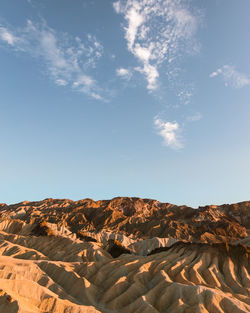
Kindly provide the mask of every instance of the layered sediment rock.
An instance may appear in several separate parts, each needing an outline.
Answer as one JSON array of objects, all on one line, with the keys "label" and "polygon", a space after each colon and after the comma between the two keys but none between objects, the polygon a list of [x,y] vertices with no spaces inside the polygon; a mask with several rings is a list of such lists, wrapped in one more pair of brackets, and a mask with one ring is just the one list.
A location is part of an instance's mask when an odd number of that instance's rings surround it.
[{"label": "layered sediment rock", "polygon": [[250,202],[243,202],[238,204],[217,206],[208,206],[197,209],[161,203],[156,200],[132,198],[116,198],[112,200],[96,201],[89,199],[77,201],[48,199],[37,202],[24,202],[13,205],[0,204],[0,313],[55,313],[62,312],[73,313],[92,312],[123,313],[138,312],[155,313],[204,312],[215,313],[250,312],[250,250],[249,246],[250,230]]}]

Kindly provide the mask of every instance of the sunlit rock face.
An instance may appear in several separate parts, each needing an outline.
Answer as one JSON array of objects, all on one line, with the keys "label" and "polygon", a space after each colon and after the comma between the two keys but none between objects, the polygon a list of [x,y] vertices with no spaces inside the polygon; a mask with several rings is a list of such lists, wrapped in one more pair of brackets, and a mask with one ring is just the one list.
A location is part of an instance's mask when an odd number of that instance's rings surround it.
[{"label": "sunlit rock face", "polygon": [[13,205],[0,204],[0,313],[57,313],[105,312],[116,313],[147,313],[151,312],[178,313],[207,312],[211,313],[236,312],[250,312],[250,202],[244,202],[231,205],[207,206],[196,209],[184,206],[178,206],[149,199],[131,198],[116,198],[111,200],[95,201],[88,199],[78,201],[51,199],[35,202],[24,202]]}]

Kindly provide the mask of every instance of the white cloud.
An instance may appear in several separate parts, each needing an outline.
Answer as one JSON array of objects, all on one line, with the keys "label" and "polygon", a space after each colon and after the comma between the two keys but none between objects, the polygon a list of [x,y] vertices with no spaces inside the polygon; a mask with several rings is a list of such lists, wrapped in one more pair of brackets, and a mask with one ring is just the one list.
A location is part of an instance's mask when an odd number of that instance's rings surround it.
[{"label": "white cloud", "polygon": [[94,80],[90,77],[86,75],[82,75],[80,76],[79,76],[77,80],[73,82],[73,87],[82,87],[80,86],[85,87],[83,86],[89,87],[93,86],[94,82]]},{"label": "white cloud", "polygon": [[218,71],[213,72],[208,76],[211,78],[213,78],[217,76],[222,73],[222,70],[220,69],[216,70]]},{"label": "white cloud", "polygon": [[55,82],[58,86],[66,86],[67,84],[67,82],[63,79],[56,79]]},{"label": "white cloud", "polygon": [[101,100],[105,101],[105,99],[97,92],[101,89],[98,86],[97,82],[91,77],[87,75],[83,74],[81,74],[81,75],[77,77],[77,79],[73,82],[72,87],[79,91],[87,94],[93,98],[97,100]]},{"label": "white cloud", "polygon": [[15,36],[9,31],[4,27],[0,26],[0,39],[8,43],[9,45],[13,46],[16,40]]},{"label": "white cloud", "polygon": [[246,75],[242,73],[237,71],[234,66],[230,65],[225,65],[210,74],[210,78],[215,78],[213,77],[221,76],[225,84],[225,86],[229,86],[236,89],[239,89],[246,86],[250,84],[250,78]]},{"label": "white cloud", "polygon": [[121,13],[121,10],[120,1],[116,1],[118,2],[114,2],[113,4],[114,10],[115,8],[116,13],[119,13],[117,14]]},{"label": "white cloud", "polygon": [[131,70],[130,69],[120,68],[116,70],[116,72],[117,76],[118,76],[127,80],[129,80],[131,78],[132,74]]},{"label": "white cloud", "polygon": [[128,49],[138,60],[141,66],[135,68],[144,75],[147,81],[147,87],[149,91],[154,90],[158,88],[159,69],[164,61],[171,62],[180,55],[182,51],[194,52],[198,46],[195,43],[194,36],[197,26],[197,18],[191,13],[186,4],[187,0],[118,0],[113,5],[116,12],[123,15],[126,22],[124,29]]},{"label": "white cloud", "polygon": [[148,90],[153,90],[157,89],[158,85],[157,84],[157,80],[159,76],[159,74],[156,66],[154,66],[148,63],[145,63],[142,69],[141,67],[137,67],[134,69],[144,74],[146,77],[148,84],[147,86]]},{"label": "white cloud", "polygon": [[130,50],[132,50],[137,34],[138,29],[140,25],[144,22],[144,16],[139,13],[140,9],[140,7],[139,3],[135,2],[134,3],[125,14],[125,17],[128,22],[128,26],[126,29],[126,38],[128,42],[128,46]]},{"label": "white cloud", "polygon": [[158,135],[160,135],[163,139],[163,143],[164,145],[174,149],[180,149],[184,146],[182,145],[180,135],[179,137],[180,128],[179,124],[176,122],[166,122],[155,116],[154,120],[154,124],[156,128],[158,131]]},{"label": "white cloud", "polygon": [[90,68],[95,68],[96,63],[103,53],[103,47],[92,34],[88,34],[84,42],[79,37],[73,38],[66,34],[58,33],[47,25],[45,21],[38,23],[34,23],[28,19],[26,26],[15,31],[10,31],[9,29],[2,27],[0,29],[0,40],[6,42],[14,48],[27,53],[42,60],[42,64],[46,66],[46,72],[55,83],[60,86],[70,85],[75,90],[82,92],[96,99],[100,99],[104,98],[98,93],[103,92],[95,80],[85,72]]}]

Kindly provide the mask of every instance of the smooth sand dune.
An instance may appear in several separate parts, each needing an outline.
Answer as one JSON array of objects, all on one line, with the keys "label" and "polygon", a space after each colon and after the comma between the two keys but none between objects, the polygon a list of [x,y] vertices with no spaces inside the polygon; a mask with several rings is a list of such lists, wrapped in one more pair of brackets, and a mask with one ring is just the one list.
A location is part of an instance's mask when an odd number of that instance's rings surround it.
[{"label": "smooth sand dune", "polygon": [[[250,312],[250,265],[249,236],[241,236],[239,240],[234,240],[236,217],[245,222],[244,226],[240,225],[238,234],[249,233],[248,222],[243,218],[244,209],[241,205],[239,216],[237,206],[233,206],[232,223],[227,224],[228,229],[233,229],[228,241],[223,242],[227,236],[219,236],[209,231],[197,236],[190,236],[193,240],[181,240],[178,236],[174,238],[156,237],[141,238],[136,231],[134,235],[109,230],[121,227],[113,223],[110,227],[109,221],[101,222],[102,228],[89,231],[82,226],[83,233],[79,233],[79,225],[63,224],[60,218],[48,221],[47,217],[71,213],[72,203],[64,200],[52,201],[53,208],[49,208],[47,200],[31,206],[28,201],[11,207],[1,206],[0,215],[0,313],[81,313],[85,312],[122,313],[227,313],[237,313]],[[123,254],[113,258],[108,249],[110,240],[114,241],[113,249],[118,249],[122,244],[131,254]],[[215,211],[208,216],[220,226],[224,208],[219,212],[216,207]],[[113,208],[121,203],[117,200],[105,205]],[[208,217],[201,211],[199,216],[195,215],[197,221]],[[146,215],[150,212],[150,201],[146,200]],[[125,206],[116,210],[127,212]],[[135,208],[141,212],[141,202]],[[82,221],[78,216],[80,208],[74,220]],[[91,202],[91,206],[97,206],[96,202]],[[41,215],[34,219],[34,214]],[[228,210],[227,217],[232,213]],[[223,229],[218,231],[223,233]]]}]

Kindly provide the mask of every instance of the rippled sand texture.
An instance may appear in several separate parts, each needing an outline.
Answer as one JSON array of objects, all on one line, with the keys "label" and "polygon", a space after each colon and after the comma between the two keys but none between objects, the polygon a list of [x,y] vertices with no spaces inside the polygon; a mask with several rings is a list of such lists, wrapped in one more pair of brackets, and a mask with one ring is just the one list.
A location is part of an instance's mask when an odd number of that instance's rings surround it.
[{"label": "rippled sand texture", "polygon": [[[128,232],[115,231],[115,222],[104,221],[98,232],[95,224],[95,232],[79,226],[76,208],[70,212],[67,206],[55,206],[57,199],[53,202],[51,208],[47,199],[39,210],[31,203],[23,203],[13,206],[2,205],[0,212],[0,313],[76,313],[87,312],[138,313],[163,312],[167,313],[192,312],[227,313],[250,312],[250,270],[249,229],[246,219],[244,223],[234,218],[233,214],[244,220],[242,204],[233,206],[233,213],[227,208],[226,214],[221,208],[221,215],[227,214],[227,228],[234,227],[238,224],[240,231],[227,234],[214,234],[214,228],[207,227],[207,236],[193,235],[182,239],[174,233],[172,237],[155,237],[134,235]],[[130,254],[123,254],[116,258],[112,257],[108,239],[119,239]],[[67,218],[75,211],[75,231],[72,231],[73,222],[67,222]],[[55,222],[57,214],[64,217]],[[54,220],[49,221],[48,216],[55,216]],[[234,209],[241,206],[240,214]],[[63,204],[70,200],[57,200]],[[212,243],[211,238],[216,237],[216,242]],[[138,216],[143,220],[143,212]],[[80,236],[81,229],[85,232]],[[229,225],[232,218],[232,226]]]}]

